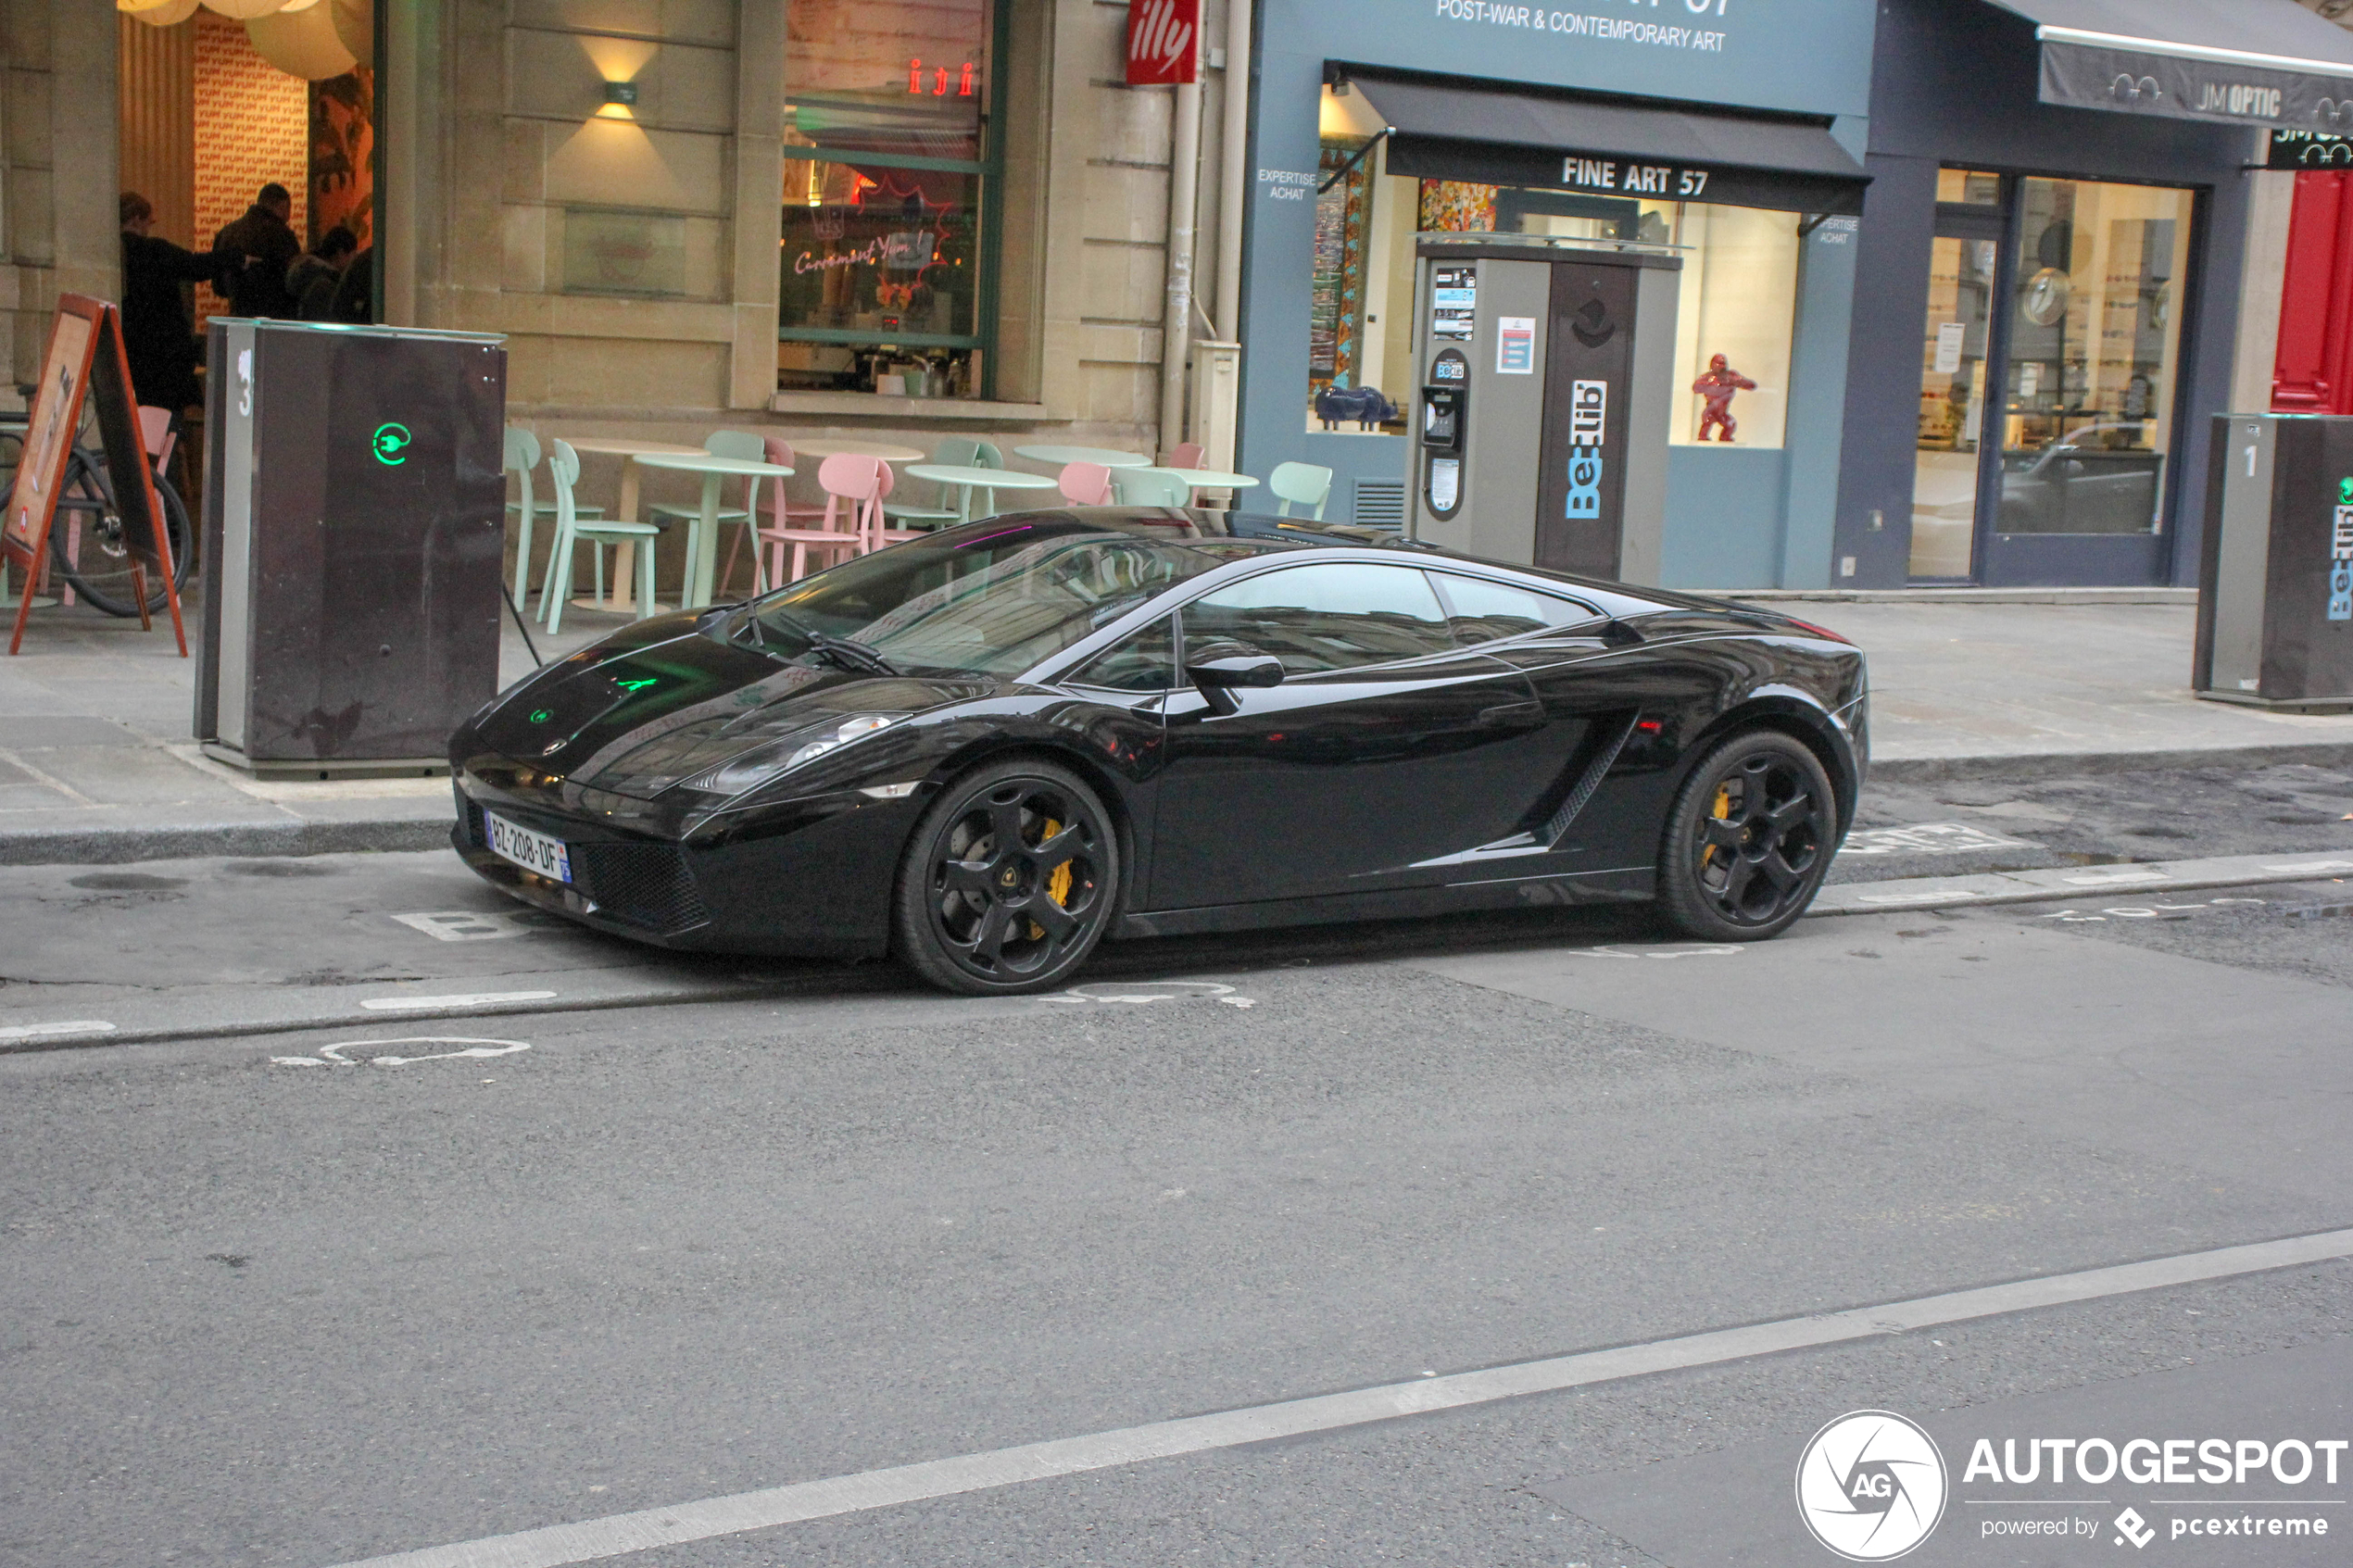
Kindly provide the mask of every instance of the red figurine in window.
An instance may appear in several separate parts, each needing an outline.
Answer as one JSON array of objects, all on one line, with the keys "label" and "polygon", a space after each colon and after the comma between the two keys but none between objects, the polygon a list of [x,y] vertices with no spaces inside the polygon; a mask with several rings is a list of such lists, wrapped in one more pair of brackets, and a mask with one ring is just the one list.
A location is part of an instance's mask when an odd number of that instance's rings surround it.
[{"label": "red figurine in window", "polygon": [[1720,430],[1719,443],[1732,442],[1738,424],[1729,408],[1736,391],[1755,390],[1757,383],[1730,368],[1726,355],[1712,355],[1708,370],[1692,383],[1692,391],[1705,399],[1695,440],[1705,443],[1711,427]]}]

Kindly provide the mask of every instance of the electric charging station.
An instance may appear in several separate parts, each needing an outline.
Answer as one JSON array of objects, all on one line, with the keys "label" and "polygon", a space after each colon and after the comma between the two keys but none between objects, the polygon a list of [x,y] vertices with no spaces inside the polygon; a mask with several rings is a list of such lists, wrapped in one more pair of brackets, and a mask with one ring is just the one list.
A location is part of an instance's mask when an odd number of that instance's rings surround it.
[{"label": "electric charging station", "polygon": [[1509,235],[1425,236],[1417,241],[1412,536],[1467,554],[1638,583],[1655,583],[1659,576],[1680,260],[1671,255]]},{"label": "electric charging station", "polygon": [[2353,417],[2262,413],[2215,415],[2192,688],[2201,697],[2290,712],[2353,712]]},{"label": "electric charging station", "polygon": [[497,335],[218,318],[209,324],[203,556],[207,577],[194,729],[209,755],[257,773],[305,777],[447,772],[447,737],[497,688],[504,541],[503,432],[506,355]]}]

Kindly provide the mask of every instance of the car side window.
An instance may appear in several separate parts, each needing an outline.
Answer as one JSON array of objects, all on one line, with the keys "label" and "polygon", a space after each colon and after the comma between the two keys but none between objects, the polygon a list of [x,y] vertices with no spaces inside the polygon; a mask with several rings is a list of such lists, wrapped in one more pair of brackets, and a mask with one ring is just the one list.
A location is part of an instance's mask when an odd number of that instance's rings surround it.
[{"label": "car side window", "polygon": [[1188,649],[1224,640],[1239,641],[1277,657],[1289,676],[1314,674],[1453,651],[1454,644],[1437,596],[1419,569],[1375,563],[1325,562],[1286,568],[1252,577],[1193,601],[1180,612]]},{"label": "car side window", "polygon": [[1092,659],[1066,679],[1076,684],[1124,692],[1151,693],[1167,690],[1176,684],[1173,618],[1164,615]]},{"label": "car side window", "polygon": [[1489,580],[1441,572],[1433,574],[1452,610],[1451,622],[1454,636],[1466,646],[1558,626],[1580,624],[1599,619],[1597,612],[1579,603]]}]

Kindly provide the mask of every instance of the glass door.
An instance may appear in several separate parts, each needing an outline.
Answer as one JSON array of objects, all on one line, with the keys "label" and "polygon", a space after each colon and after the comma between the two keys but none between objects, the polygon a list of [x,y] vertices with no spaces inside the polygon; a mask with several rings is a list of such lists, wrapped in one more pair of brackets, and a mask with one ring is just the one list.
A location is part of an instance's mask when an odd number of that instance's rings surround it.
[{"label": "glass door", "polygon": [[1951,169],[1942,170],[1923,334],[1909,568],[1911,580],[1932,583],[1974,581],[1989,398],[1994,353],[1994,301],[2000,290],[2001,181],[1997,175]]},{"label": "glass door", "polygon": [[2164,580],[2171,558],[2163,515],[2181,356],[2181,307],[2191,227],[2193,193],[2158,187],[2027,177],[2018,182],[2001,382],[2001,420],[1994,515],[1981,518],[1978,576],[1988,583],[2152,583]]}]

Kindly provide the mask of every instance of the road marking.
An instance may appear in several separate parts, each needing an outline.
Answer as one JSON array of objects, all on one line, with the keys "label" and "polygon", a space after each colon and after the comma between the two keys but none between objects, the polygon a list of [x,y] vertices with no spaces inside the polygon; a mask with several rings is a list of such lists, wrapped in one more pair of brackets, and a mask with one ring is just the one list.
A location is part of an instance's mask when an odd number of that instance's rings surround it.
[{"label": "road marking", "polygon": [[117,1025],[107,1021],[66,1021],[0,1027],[0,1041],[30,1039],[79,1035],[98,1035],[114,1033]]},{"label": "road marking", "polygon": [[1874,895],[1858,895],[1860,901],[1869,904],[1889,906],[1960,901],[1976,897],[1976,894],[1963,890],[1943,890]]},{"label": "road marking", "polygon": [[1852,831],[1839,851],[1842,856],[1874,856],[1902,854],[1945,854],[2039,847],[2026,841],[2004,836],[1969,823],[1941,822]]},{"label": "road marking", "polygon": [[1062,992],[1040,996],[1039,1000],[1068,1004],[1108,1003],[1143,1004],[1193,998],[1213,997],[1243,1006],[1252,1005],[1247,999],[1235,998],[1235,986],[1216,983],[1175,981],[1171,982],[1105,982],[1082,985]]},{"label": "road marking", "polygon": [[520,913],[463,911],[397,913],[389,918],[439,941],[457,942],[512,938],[533,934],[535,930]]},{"label": "road marking", "polygon": [[1614,945],[1605,945],[1584,948],[1566,949],[1566,955],[1617,959],[1670,960],[1692,957],[1738,956],[1745,949],[1738,945],[1711,944],[1707,945],[1679,945],[1628,948]]},{"label": "road marking", "polygon": [[862,1512],[1629,1378],[1919,1330],[1941,1324],[2340,1259],[2353,1254],[2353,1228],[2084,1271],[1691,1336],[1308,1398],[834,1477],[373,1558],[340,1568],[557,1568],[658,1548]]},{"label": "road marking", "polygon": [[[286,1066],[325,1065],[349,1067],[364,1065],[396,1067],[436,1060],[496,1057],[531,1049],[527,1042],[471,1037],[425,1036],[359,1041],[346,1041],[321,1047],[317,1057],[271,1057],[271,1064]],[[344,1056],[343,1052],[363,1047],[422,1044],[444,1044],[463,1046],[469,1048],[407,1057],[388,1055],[373,1057],[357,1062]]]},{"label": "road marking", "polygon": [[384,1011],[421,1010],[428,1009],[474,1007],[552,999],[558,995],[553,990],[533,990],[520,992],[419,997],[400,997],[371,998],[359,1003],[364,1010]]}]

